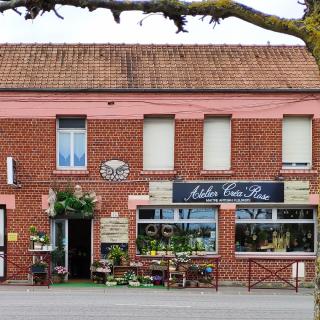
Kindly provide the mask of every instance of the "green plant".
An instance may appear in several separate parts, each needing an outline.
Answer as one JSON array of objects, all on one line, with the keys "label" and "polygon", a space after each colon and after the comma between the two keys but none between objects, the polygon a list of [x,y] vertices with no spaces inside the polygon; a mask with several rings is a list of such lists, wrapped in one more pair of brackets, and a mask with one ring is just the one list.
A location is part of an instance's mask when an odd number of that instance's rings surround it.
[{"label": "green plant", "polygon": [[54,211],[55,215],[63,215],[72,216],[75,214],[82,217],[92,217],[96,201],[97,201],[95,193],[83,193],[80,186],[76,186],[81,190],[76,190],[73,192],[71,188],[66,188],[66,190],[60,190],[56,191],[56,200],[54,204]]},{"label": "green plant", "polygon": [[158,246],[158,251],[166,251],[166,246],[165,242],[161,241],[159,241]]},{"label": "green plant", "polygon": [[152,251],[157,251],[158,247],[158,241],[154,239],[155,240],[151,240],[150,242],[150,246]]},{"label": "green plant", "polygon": [[29,233],[30,231],[31,235],[36,235],[37,233],[37,228],[34,226],[32,224],[29,228]]},{"label": "green plant", "polygon": [[45,262],[41,260],[40,260],[38,261],[37,261],[30,266],[32,267],[47,268],[48,266],[49,265]]},{"label": "green plant", "polygon": [[30,236],[30,240],[34,242],[39,242],[43,245],[47,245],[50,244],[50,240],[46,233],[42,231],[38,231],[36,227],[35,226],[31,226],[30,225],[29,230],[31,234]]},{"label": "green plant", "polygon": [[107,282],[115,282],[116,281],[114,277],[115,276],[110,275],[108,276],[107,277]]},{"label": "green plant", "polygon": [[138,276],[137,278],[140,283],[143,284],[152,284],[153,282],[153,278],[149,276]]},{"label": "green plant", "polygon": [[115,246],[112,246],[109,252],[108,257],[108,258],[113,260],[113,264],[115,265],[119,265],[122,257],[126,254],[125,253],[122,248],[118,245],[113,245]]},{"label": "green plant", "polygon": [[205,251],[205,246],[203,242],[203,241],[196,240],[195,245],[197,249],[196,251]]},{"label": "green plant", "polygon": [[125,272],[123,276],[123,277],[127,282],[132,281],[138,280],[137,279],[137,277],[134,271],[130,270],[126,272]]}]

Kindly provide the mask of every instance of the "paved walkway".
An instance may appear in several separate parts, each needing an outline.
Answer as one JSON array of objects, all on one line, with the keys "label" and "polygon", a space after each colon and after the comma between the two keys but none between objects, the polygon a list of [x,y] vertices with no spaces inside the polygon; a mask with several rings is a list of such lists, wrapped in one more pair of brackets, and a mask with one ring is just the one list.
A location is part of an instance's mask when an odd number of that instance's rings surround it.
[{"label": "paved walkway", "polygon": [[268,320],[272,319],[287,320],[312,320],[313,300],[313,291],[309,289],[300,289],[298,294],[291,290],[254,290],[250,293],[244,288],[221,287],[218,292],[206,289],[173,289],[169,290],[161,289],[93,288],[54,288],[48,289],[44,287],[12,287],[0,286],[0,320],[7,320],[23,319],[28,320],[57,320],[64,319],[68,320],[95,319],[121,320],[148,319],[158,320],[181,319],[240,320],[251,319]]}]

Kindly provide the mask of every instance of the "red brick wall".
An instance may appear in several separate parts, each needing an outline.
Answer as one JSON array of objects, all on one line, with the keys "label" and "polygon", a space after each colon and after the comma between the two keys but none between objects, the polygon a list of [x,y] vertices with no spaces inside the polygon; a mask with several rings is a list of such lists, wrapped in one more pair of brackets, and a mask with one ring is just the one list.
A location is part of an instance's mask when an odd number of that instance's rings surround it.
[{"label": "red brick wall", "polygon": [[[56,121],[44,119],[29,120],[0,119],[0,194],[14,194],[16,198],[16,210],[7,210],[8,232],[18,232],[18,243],[8,242],[8,255],[15,261],[15,255],[27,254],[29,239],[29,226],[34,225],[45,231],[49,231],[50,226],[48,218],[41,208],[41,195],[47,194],[49,187],[80,184],[84,190],[94,190],[102,199],[102,209],[96,213],[94,220],[94,257],[99,258],[100,243],[99,218],[110,216],[111,211],[118,211],[121,215],[129,218],[130,241],[129,248],[131,257],[135,255],[136,213],[128,210],[128,195],[148,194],[148,180],[167,180],[169,176],[157,175],[142,175],[143,120],[88,120],[88,174],[79,176],[55,174],[56,166],[56,127]],[[280,119],[232,119],[232,175],[224,176],[212,174],[201,175],[202,161],[203,120],[178,119],[175,125],[175,171],[186,180],[275,180],[281,168],[281,141],[282,125]],[[229,210],[219,212],[219,255],[221,255],[221,279],[246,281],[248,265],[246,261],[235,258],[234,247],[234,237],[235,223],[234,212]],[[120,159],[130,164],[130,175],[128,181],[121,183],[107,182],[100,177],[99,170],[101,162],[109,159]],[[18,162],[18,178],[22,186],[19,190],[6,186],[6,157],[12,155]],[[313,120],[313,169],[319,170],[320,162],[319,158],[320,120]],[[310,180],[312,193],[317,191],[317,175],[306,174],[297,176],[289,173],[285,178],[289,180]],[[313,277],[314,270],[312,261],[307,263],[307,280],[310,281]],[[16,269],[9,263],[7,273],[12,274]],[[31,261],[20,258],[23,265],[27,265]]]}]

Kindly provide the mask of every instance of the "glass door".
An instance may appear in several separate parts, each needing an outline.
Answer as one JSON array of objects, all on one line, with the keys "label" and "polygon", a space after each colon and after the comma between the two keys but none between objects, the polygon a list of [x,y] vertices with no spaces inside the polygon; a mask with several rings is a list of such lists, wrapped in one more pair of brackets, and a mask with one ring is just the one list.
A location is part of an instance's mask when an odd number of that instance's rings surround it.
[{"label": "glass door", "polygon": [[52,220],[52,236],[53,244],[55,249],[52,253],[52,269],[57,266],[62,266],[66,268],[68,271],[68,220],[64,219],[58,219],[56,220]]},{"label": "glass door", "polygon": [[5,276],[5,259],[4,254],[6,253],[5,244],[5,213],[4,209],[0,209],[0,279],[3,279]]}]

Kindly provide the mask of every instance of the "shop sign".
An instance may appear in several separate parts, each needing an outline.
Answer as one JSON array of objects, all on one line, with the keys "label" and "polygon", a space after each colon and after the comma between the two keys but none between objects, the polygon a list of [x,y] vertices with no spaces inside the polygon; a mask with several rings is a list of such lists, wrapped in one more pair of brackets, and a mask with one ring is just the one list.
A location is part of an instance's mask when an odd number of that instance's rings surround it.
[{"label": "shop sign", "polygon": [[263,202],[284,202],[284,182],[223,182],[221,183],[173,183],[173,203],[240,203]]}]

